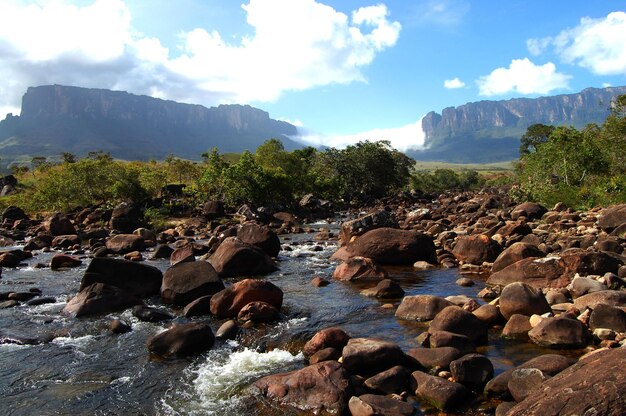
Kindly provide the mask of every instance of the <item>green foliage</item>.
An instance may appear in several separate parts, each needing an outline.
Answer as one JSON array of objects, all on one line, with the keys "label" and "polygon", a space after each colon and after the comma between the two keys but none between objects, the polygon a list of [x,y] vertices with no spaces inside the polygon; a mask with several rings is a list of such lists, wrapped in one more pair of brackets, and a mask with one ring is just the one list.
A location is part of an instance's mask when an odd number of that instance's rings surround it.
[{"label": "green foliage", "polygon": [[145,210],[144,214],[144,218],[148,223],[152,229],[158,232],[167,229],[170,225],[168,218],[169,210],[164,207],[158,208],[150,207]]},{"label": "green foliage", "polygon": [[474,189],[484,184],[485,180],[474,170],[464,170],[457,173],[450,169],[438,169],[431,173],[427,172],[418,172],[411,176],[410,180],[412,189],[418,190],[427,194],[439,194],[445,191],[459,190],[458,191]]},{"label": "green foliage", "polygon": [[520,155],[526,155],[536,151],[540,145],[546,142],[556,127],[542,124],[534,124],[529,126],[526,132],[521,136],[520,143]]}]

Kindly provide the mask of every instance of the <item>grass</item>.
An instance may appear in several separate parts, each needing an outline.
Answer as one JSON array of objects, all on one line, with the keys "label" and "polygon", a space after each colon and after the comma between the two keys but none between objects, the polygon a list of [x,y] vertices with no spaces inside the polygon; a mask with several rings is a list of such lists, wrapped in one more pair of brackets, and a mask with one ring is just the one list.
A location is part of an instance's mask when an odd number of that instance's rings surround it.
[{"label": "grass", "polygon": [[514,161],[509,161],[493,163],[480,164],[476,163],[468,164],[433,161],[416,161],[414,167],[416,171],[434,171],[438,169],[449,169],[454,171],[473,170],[483,173],[487,173],[508,172],[513,170]]}]

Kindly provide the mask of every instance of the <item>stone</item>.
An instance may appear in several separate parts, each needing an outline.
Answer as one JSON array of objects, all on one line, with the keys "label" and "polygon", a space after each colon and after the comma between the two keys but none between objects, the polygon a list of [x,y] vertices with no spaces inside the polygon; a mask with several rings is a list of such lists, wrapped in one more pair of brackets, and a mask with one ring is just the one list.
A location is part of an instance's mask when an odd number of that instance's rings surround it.
[{"label": "stone", "polygon": [[536,344],[544,347],[555,348],[580,348],[586,345],[587,334],[585,326],[579,320],[560,317],[546,318],[528,332],[529,338]]},{"label": "stone", "polygon": [[255,301],[247,304],[240,310],[237,316],[237,320],[241,322],[251,321],[255,323],[264,323],[276,321],[280,318],[280,311],[273,306],[267,303],[260,301]]},{"label": "stone", "polygon": [[202,211],[202,216],[207,220],[214,220],[225,216],[225,212],[223,202],[216,200],[211,200],[206,202],[203,206]]},{"label": "stone", "polygon": [[281,245],[278,236],[269,227],[260,225],[254,222],[246,222],[240,226],[237,232],[237,237],[246,244],[250,244],[263,250],[271,257],[277,257],[280,251]]},{"label": "stone", "polygon": [[597,305],[602,304],[618,307],[626,307],[626,291],[606,290],[602,291],[591,293],[580,297],[574,300],[574,307],[581,311],[587,308],[594,309]]},{"label": "stone", "polygon": [[465,355],[458,359],[451,362],[450,367],[451,374],[455,381],[471,388],[481,388],[494,376],[494,368],[492,363],[486,356],[479,354],[473,353]]},{"label": "stone", "polygon": [[358,396],[353,396],[351,397],[348,404],[351,416],[377,416],[381,415],[390,416],[410,416],[416,414],[416,410],[411,404],[398,400],[393,399],[385,396],[369,394]]},{"label": "stone", "polygon": [[55,213],[43,221],[42,225],[47,233],[53,236],[68,235],[77,235],[76,229],[69,218],[65,214],[59,213]]},{"label": "stone", "polygon": [[364,234],[369,231],[379,228],[398,228],[398,223],[390,212],[385,210],[377,210],[355,219],[347,221],[342,223],[339,236],[340,241],[343,246],[351,242],[354,238]]},{"label": "stone", "polygon": [[432,334],[435,331],[446,331],[466,336],[471,339],[475,345],[484,345],[487,341],[487,325],[470,312],[468,312],[457,306],[448,306],[436,315],[430,324],[428,332]]},{"label": "stone", "polygon": [[94,283],[84,288],[68,302],[62,311],[64,314],[76,317],[82,317],[98,315],[103,315],[108,313],[122,311],[133,306],[143,304],[140,299],[118,287],[102,283]]},{"label": "stone", "polygon": [[325,348],[318,351],[309,357],[309,364],[315,364],[319,362],[328,361],[336,361],[340,359],[341,355],[341,350],[336,349],[331,347]]},{"label": "stone", "polygon": [[338,266],[333,273],[333,277],[338,280],[345,281],[376,281],[385,279],[387,277],[387,273],[378,266],[375,262],[368,258],[357,256],[349,259]]},{"label": "stone", "polygon": [[405,355],[397,344],[390,342],[372,338],[351,338],[342,351],[343,366],[352,374],[356,374],[366,376],[370,376],[388,369],[397,365],[403,365],[406,360]]},{"label": "stone", "polygon": [[411,374],[412,382],[412,386],[415,386],[415,394],[420,397],[434,407],[444,411],[449,411],[461,407],[473,398],[473,393],[461,384],[449,381],[445,379],[427,374],[419,371],[416,371]]},{"label": "stone", "polygon": [[276,265],[264,251],[252,245],[246,243],[235,237],[227,237],[218,247],[214,253],[209,257],[209,261],[213,266],[220,277],[230,277],[250,275],[262,275],[270,273],[277,270]]},{"label": "stone", "polygon": [[407,355],[425,369],[440,368],[444,369],[449,368],[450,363],[463,355],[462,351],[453,347],[440,347],[438,348],[420,348],[410,349],[407,353]]},{"label": "stone", "polygon": [[374,297],[380,299],[398,299],[403,297],[405,293],[399,284],[389,279],[386,279],[379,282],[374,288],[366,289],[360,292],[363,296]]},{"label": "stone", "polygon": [[187,323],[176,325],[167,330],[152,337],[147,342],[148,348],[151,352],[164,357],[175,356],[181,357],[188,356],[203,352],[211,349],[214,344],[215,339],[210,326],[204,323]]},{"label": "stone", "polygon": [[110,228],[121,233],[131,233],[135,230],[143,226],[141,219],[141,211],[136,205],[126,202],[122,202],[113,209],[109,223]]},{"label": "stone", "polygon": [[520,282],[516,282],[506,285],[501,293],[499,300],[500,312],[507,321],[513,314],[520,314],[530,316],[534,314],[540,315],[552,311],[541,291],[535,289],[527,284]]},{"label": "stone", "polygon": [[626,332],[626,312],[622,309],[604,304],[596,305],[591,314],[589,321],[589,326],[591,330],[595,330],[597,328],[604,328],[613,330],[617,332]]},{"label": "stone", "polygon": [[535,245],[523,242],[515,242],[503,251],[500,254],[495,260],[492,267],[491,272],[494,273],[501,270],[510,265],[520,260],[531,257],[540,258],[544,256],[544,253],[535,246]]},{"label": "stone", "polygon": [[471,235],[459,237],[452,252],[457,260],[467,263],[480,265],[484,262],[493,262],[497,257],[500,254],[501,248],[499,244],[488,236],[484,234],[478,235]]},{"label": "stone", "polygon": [[532,230],[530,226],[524,221],[516,221],[514,222],[509,222],[497,229],[496,233],[502,236],[509,238],[513,236],[524,236],[530,234],[532,234]]},{"label": "stone", "polygon": [[210,302],[213,295],[206,295],[198,298],[192,301],[186,305],[183,311],[183,315],[188,318],[190,317],[208,315],[210,314]]},{"label": "stone", "polygon": [[240,310],[250,302],[259,301],[265,302],[280,310],[283,299],[283,294],[282,290],[270,282],[262,280],[244,279],[217,293],[212,297],[210,310],[212,314],[219,318],[231,318],[236,317]]},{"label": "stone", "polygon": [[441,297],[432,295],[416,295],[414,296],[405,296],[401,302],[395,313],[395,316],[400,319],[420,321],[425,321],[434,319],[437,314],[445,308],[454,304]]},{"label": "stone", "polygon": [[519,369],[515,369],[512,373],[508,385],[508,389],[515,401],[520,402],[537,391],[543,382],[547,380],[548,378],[542,371],[536,368],[521,368]]},{"label": "stone", "polygon": [[152,258],[155,259],[169,259],[174,251],[174,249],[169,246],[165,244],[161,245],[158,245],[155,249]]},{"label": "stone", "polygon": [[370,258],[377,263],[384,265],[411,265],[418,261],[422,260],[431,263],[437,263],[434,243],[432,237],[413,231],[393,229],[394,228],[378,228],[367,232],[348,244],[346,248],[351,256],[358,256]]},{"label": "stone", "polygon": [[491,274],[487,281],[488,285],[506,286],[511,283],[518,282],[522,282],[536,288],[558,288],[565,287],[571,282],[571,276],[564,276],[565,270],[565,265],[561,257],[554,257],[537,258],[533,257],[525,258],[507,266],[500,270]]},{"label": "stone", "polygon": [[81,282],[80,290],[94,283],[104,283],[119,287],[138,297],[144,298],[159,294],[160,292],[163,276],[161,271],[153,266],[120,259],[104,258],[94,258],[87,268]]},{"label": "stone", "polygon": [[402,366],[396,366],[377,374],[365,380],[363,385],[372,391],[379,394],[399,394],[405,391],[408,391],[410,386],[410,372]]},{"label": "stone", "polygon": [[221,325],[218,329],[216,333],[216,339],[228,339],[232,340],[236,339],[236,338],[239,333],[239,328],[235,320],[228,320]]},{"label": "stone", "polygon": [[529,339],[528,332],[533,328],[530,322],[530,317],[526,315],[518,314],[513,314],[509,319],[503,329],[502,333],[502,337],[506,339],[512,339],[524,341]]},{"label": "stone", "polygon": [[503,320],[503,317],[500,312],[499,308],[493,305],[489,304],[484,304],[477,309],[472,312],[473,314],[488,325],[493,325]]},{"label": "stone", "polygon": [[150,307],[143,305],[138,305],[133,307],[132,314],[141,321],[148,322],[159,322],[173,319],[172,315],[156,308]]},{"label": "stone", "polygon": [[310,284],[315,287],[324,287],[329,285],[330,283],[329,281],[320,276],[316,276],[311,280]]},{"label": "stone", "polygon": [[575,298],[582,296],[586,294],[608,289],[607,286],[598,281],[597,280],[585,277],[581,277],[577,276],[579,277],[575,277],[567,288],[572,297]]},{"label": "stone", "polygon": [[310,357],[322,349],[331,348],[341,351],[349,341],[350,337],[345,331],[337,327],[329,327],[331,328],[326,328],[319,331],[304,345],[303,350],[304,357]]},{"label": "stone", "polygon": [[211,264],[205,261],[180,262],[172,266],[164,273],[160,290],[162,299],[164,303],[182,306],[186,305],[202,296],[213,295],[219,292],[225,288],[224,284]]},{"label": "stone", "polygon": [[76,257],[68,255],[62,254],[57,254],[51,259],[50,266],[52,270],[57,270],[61,268],[71,268],[76,267],[82,264],[82,261]]},{"label": "stone", "polygon": [[616,228],[622,224],[626,223],[626,204],[623,204],[603,209],[597,219],[598,226],[604,230],[609,232]]},{"label": "stone", "polygon": [[531,202],[525,202],[518,205],[512,209],[510,215],[513,220],[517,220],[521,217],[525,217],[527,221],[528,220],[532,220],[539,219],[547,212],[546,208],[539,204]]},{"label": "stone", "polygon": [[126,333],[131,331],[131,326],[117,318],[112,320],[109,324],[109,330],[113,333],[117,334],[121,334]]},{"label": "stone", "polygon": [[179,263],[186,262],[195,262],[195,256],[194,252],[193,245],[189,243],[177,248],[172,251],[169,257],[170,263],[173,266]]},{"label": "stone", "polygon": [[116,254],[123,254],[134,251],[140,251],[140,252],[145,250],[145,242],[143,238],[139,235],[131,234],[119,234],[110,238],[106,243],[106,247],[112,252]]}]

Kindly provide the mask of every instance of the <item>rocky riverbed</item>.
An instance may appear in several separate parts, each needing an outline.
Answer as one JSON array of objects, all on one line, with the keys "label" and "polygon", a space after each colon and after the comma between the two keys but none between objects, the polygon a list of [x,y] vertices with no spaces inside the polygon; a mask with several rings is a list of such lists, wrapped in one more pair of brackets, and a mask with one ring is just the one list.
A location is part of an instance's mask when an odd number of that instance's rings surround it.
[{"label": "rocky riverbed", "polygon": [[536,415],[579,414],[618,415],[626,411],[626,374],[616,370],[626,364],[626,257],[626,205],[578,213],[559,204],[549,209],[534,203],[513,203],[503,191],[492,190],[475,194],[444,195],[432,202],[404,195],[340,219],[309,222],[316,201],[310,197],[299,213],[258,211],[246,207],[227,216],[218,202],[207,203],[201,217],[184,219],[177,227],[156,234],[142,227],[139,212],[132,206],[54,214],[42,221],[32,220],[15,206],[2,212],[0,263],[0,393],[2,414],[283,414],[320,413],[364,415],[459,414]]}]

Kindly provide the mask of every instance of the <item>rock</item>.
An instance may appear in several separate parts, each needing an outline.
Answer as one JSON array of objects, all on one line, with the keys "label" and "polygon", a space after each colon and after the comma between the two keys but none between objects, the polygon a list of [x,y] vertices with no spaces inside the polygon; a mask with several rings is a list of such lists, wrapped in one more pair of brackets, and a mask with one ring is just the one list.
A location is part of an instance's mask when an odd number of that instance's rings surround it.
[{"label": "rock", "polygon": [[607,286],[598,281],[594,279],[583,277],[575,277],[567,288],[572,297],[576,298],[582,296],[586,294],[608,289]]},{"label": "rock", "polygon": [[404,297],[395,313],[396,318],[410,320],[423,321],[432,320],[441,311],[445,308],[453,305],[452,303],[444,299],[444,298],[432,295],[417,295]]},{"label": "rock", "polygon": [[181,247],[174,249],[171,253],[169,257],[170,261],[170,265],[174,266],[179,263],[186,262],[195,262],[195,256],[193,246],[192,244],[186,244]]},{"label": "rock", "polygon": [[501,404],[500,402],[496,408],[495,415],[496,416],[506,416],[511,409],[518,403],[514,402],[501,402]]},{"label": "rock", "polygon": [[237,336],[239,332],[239,328],[237,325],[236,321],[232,320],[228,320],[219,327],[215,337],[218,339],[227,339],[234,340]]},{"label": "rock", "polygon": [[68,249],[76,245],[81,245],[81,239],[76,235],[62,235],[54,237],[54,238],[51,244],[54,248]]},{"label": "rock", "polygon": [[254,301],[256,302],[251,302],[244,306],[239,312],[236,319],[241,322],[251,321],[255,323],[273,322],[280,318],[280,312],[276,308],[269,304],[261,301]]},{"label": "rock", "polygon": [[351,338],[342,350],[343,366],[352,374],[356,374],[366,376],[370,376],[388,369],[397,365],[403,365],[406,360],[405,355],[397,344],[377,339],[369,338]]},{"label": "rock", "polygon": [[513,314],[520,314],[530,316],[534,314],[541,315],[552,310],[541,292],[524,283],[516,282],[507,285],[502,291],[499,299],[500,313],[508,320]]},{"label": "rock", "polygon": [[325,361],[336,361],[340,359],[341,355],[341,351],[334,348],[329,347],[318,351],[309,357],[309,364],[314,364]]},{"label": "rock", "polygon": [[527,221],[528,220],[532,220],[539,219],[547,212],[547,209],[539,204],[531,202],[525,202],[518,205],[511,211],[510,215],[513,220],[516,220],[521,217],[525,217]]},{"label": "rock", "polygon": [[530,322],[530,317],[526,315],[518,314],[511,315],[502,332],[502,337],[507,339],[524,340],[529,340],[528,332],[533,328]]},{"label": "rock", "polygon": [[141,210],[136,206],[126,202],[121,203],[113,209],[109,223],[110,228],[118,231],[122,233],[131,233],[135,230],[143,226],[141,219]]},{"label": "rock", "polygon": [[523,368],[519,369],[515,369],[511,374],[510,380],[508,383],[508,388],[515,401],[519,402],[538,391],[543,382],[547,380],[548,378],[542,371],[536,368]]},{"label": "rock", "polygon": [[626,332],[626,312],[622,309],[604,304],[597,304],[590,315],[589,326],[593,331],[597,328],[604,328],[613,330],[617,332]]},{"label": "rock", "polygon": [[476,264],[480,265],[484,262],[493,262],[500,253],[501,249],[499,244],[488,236],[483,234],[478,235],[472,235],[459,237],[452,252],[457,260],[467,263]]},{"label": "rock", "polygon": [[399,394],[405,391],[408,391],[410,386],[410,372],[401,366],[395,366],[387,370],[377,374],[369,378],[364,381],[364,386],[374,392],[381,394]]},{"label": "rock", "polygon": [[474,285],[475,285],[474,281],[468,278],[464,277],[457,279],[455,283],[460,286],[465,287],[470,287]]},{"label": "rock", "polygon": [[61,268],[69,268],[76,267],[82,264],[82,261],[76,257],[68,255],[62,254],[56,254],[51,260],[50,266],[52,270],[57,270]]},{"label": "rock", "polygon": [[183,313],[184,316],[189,318],[190,317],[208,315],[210,314],[210,301],[213,295],[205,295],[207,296],[202,296],[194,300],[185,306]]},{"label": "rock", "polygon": [[618,307],[626,307],[626,291],[606,290],[602,291],[591,293],[580,297],[574,300],[574,307],[581,311],[587,308],[595,309],[597,305],[602,304]]},{"label": "rock", "polygon": [[104,283],[119,287],[138,297],[149,297],[160,293],[163,275],[160,270],[152,266],[120,259],[114,259],[113,258],[94,258],[89,265],[81,281],[80,290],[94,283]]},{"label": "rock", "polygon": [[21,256],[18,256],[16,253],[12,252],[0,252],[0,267],[6,267],[13,268],[18,267],[22,260]]},{"label": "rock", "polygon": [[530,330],[528,334],[531,340],[538,345],[551,348],[580,348],[585,346],[587,335],[585,326],[579,320],[559,317],[553,318],[545,318],[540,323]]},{"label": "rock", "polygon": [[498,307],[490,304],[484,304],[477,309],[472,312],[473,314],[488,325],[492,325],[497,323],[503,319],[503,318]]},{"label": "rock", "polygon": [[315,413],[342,414],[347,409],[348,401],[352,394],[349,380],[350,376],[340,363],[332,361],[326,361],[287,373],[270,375],[262,378],[253,384],[251,391],[268,399],[276,401],[280,404]]},{"label": "rock", "polygon": [[462,351],[453,347],[442,347],[438,348],[418,348],[412,349],[407,352],[407,355],[414,360],[421,366],[426,369],[436,368],[440,368],[444,369],[449,368],[450,363],[463,355]]},{"label": "rock", "polygon": [[106,243],[106,247],[112,252],[116,254],[123,254],[134,251],[140,251],[140,252],[145,250],[145,241],[141,236],[133,234],[119,234],[110,238]]},{"label": "rock", "polygon": [[145,241],[150,241],[155,242],[157,241],[157,237],[155,233],[153,231],[146,228],[137,228],[139,229],[135,229],[132,233],[133,234],[141,236],[144,240]]},{"label": "rock", "polygon": [[600,214],[597,218],[598,226],[604,230],[609,232],[616,228],[622,224],[626,223],[626,204],[622,204],[611,207],[603,209]]},{"label": "rock", "polygon": [[14,307],[20,304],[19,303],[19,302],[15,300],[7,300],[3,301],[0,301],[0,310],[2,309],[6,309]]},{"label": "rock", "polygon": [[472,354],[468,354],[450,363],[450,370],[455,381],[472,388],[481,388],[493,377],[494,371],[493,365],[489,359],[483,355],[474,353]]},{"label": "rock", "polygon": [[435,331],[446,331],[467,336],[473,341],[475,345],[481,345],[487,342],[487,325],[471,313],[464,310],[457,306],[448,306],[436,315],[430,324],[428,332],[432,334]]},{"label": "rock", "polygon": [[224,284],[211,264],[205,261],[195,261],[191,262],[182,262],[170,267],[164,274],[160,291],[161,297],[165,303],[181,306],[185,305],[203,296],[209,295],[213,295],[224,289]]},{"label": "rock", "polygon": [[304,357],[309,357],[322,349],[331,348],[341,351],[345,347],[351,337],[341,329],[336,327],[329,327],[331,328],[326,328],[319,331],[304,345],[303,350]]},{"label": "rock", "polygon": [[338,280],[347,281],[372,281],[382,280],[387,277],[387,273],[383,270],[375,263],[371,259],[358,256],[349,259],[338,266],[333,273],[333,277]]},{"label": "rock", "polygon": [[385,279],[378,283],[376,287],[368,289],[361,291],[361,294],[365,296],[378,298],[379,299],[395,299],[402,298],[405,293],[401,286],[395,282],[389,279]]},{"label": "rock", "polygon": [[497,272],[491,274],[487,281],[487,285],[494,285],[505,286],[511,283],[518,282],[523,282],[535,288],[557,288],[566,287],[569,283],[572,277],[564,275],[565,271],[565,265],[560,257],[552,257],[538,258],[530,257],[518,261],[505,267]]},{"label": "rock", "polygon": [[26,305],[31,306],[36,306],[45,304],[56,303],[56,298],[52,297],[38,297],[30,300],[26,302]]},{"label": "rock", "polygon": [[133,307],[132,314],[141,321],[148,322],[159,322],[173,319],[172,315],[156,308],[150,307],[143,305],[138,305]]},{"label": "rock", "polygon": [[60,213],[56,213],[51,216],[45,219],[42,224],[47,233],[53,236],[66,235],[77,235],[76,229],[70,220],[65,214]]},{"label": "rock", "polygon": [[4,210],[0,216],[0,220],[4,221],[7,220],[13,221],[13,222],[21,220],[29,220],[29,218],[22,209],[16,206],[8,206]]},{"label": "rock", "polygon": [[102,283],[94,283],[84,288],[67,303],[62,312],[67,315],[71,315],[75,317],[83,317],[97,315],[101,315],[113,312],[122,311],[136,305],[143,304],[140,299],[118,287]]},{"label": "rock", "polygon": [[339,238],[342,245],[345,245],[351,242],[354,238],[362,235],[369,231],[379,228],[398,228],[398,223],[390,212],[385,210],[381,210],[377,211],[374,211],[364,216],[342,223]]},{"label": "rock", "polygon": [[461,384],[453,382],[418,371],[411,373],[412,385],[416,386],[415,390],[415,394],[423,399],[431,405],[441,410],[448,411],[461,407],[474,397],[471,392]]},{"label": "rock", "polygon": [[202,211],[202,216],[207,220],[214,220],[225,216],[225,212],[223,202],[216,200],[211,200],[206,202],[203,206]]},{"label": "rock", "polygon": [[370,258],[379,264],[404,265],[411,265],[420,260],[426,261],[430,263],[437,263],[434,243],[431,237],[417,232],[390,228],[378,228],[367,232],[347,245],[347,250],[351,256],[358,256]]},{"label": "rock", "polygon": [[330,282],[322,277],[318,276],[316,276],[311,280],[310,284],[315,287],[324,287],[329,285],[331,283]]},{"label": "rock", "polygon": [[532,230],[530,226],[524,221],[517,221],[513,222],[510,222],[497,229],[496,233],[506,237],[519,236],[524,236],[530,234],[532,234]]},{"label": "rock", "polygon": [[491,271],[493,273],[497,272],[514,263],[520,260],[531,257],[540,258],[545,254],[534,245],[523,242],[516,242],[504,250],[496,259],[493,264]]},{"label": "rock", "polygon": [[281,247],[279,237],[268,227],[259,225],[254,222],[246,222],[237,230],[237,237],[246,244],[250,244],[263,250],[271,257],[277,257]]},{"label": "rock", "polygon": [[282,290],[270,282],[262,280],[246,279],[235,283],[231,286],[213,295],[211,302],[211,313],[219,318],[229,318],[236,317],[240,310],[250,302],[259,301],[265,302],[280,310],[283,299],[283,294]]},{"label": "rock", "polygon": [[117,334],[121,334],[126,333],[131,331],[131,326],[117,318],[112,320],[109,324],[109,330],[113,333]]},{"label": "rock", "polygon": [[416,414],[416,410],[411,404],[384,396],[369,394],[351,397],[348,404],[350,412],[352,416],[377,416],[381,415],[390,416],[408,416]]},{"label": "rock", "polygon": [[159,245],[156,247],[152,257],[154,259],[169,259],[174,251],[171,247],[165,244],[161,245]]},{"label": "rock", "polygon": [[617,348],[594,352],[583,357],[577,363],[540,385],[539,389],[509,411],[508,416],[551,415],[621,415],[626,407],[626,372],[614,370],[623,369],[626,364],[626,348]]},{"label": "rock", "polygon": [[173,327],[150,338],[147,343],[148,348],[151,352],[164,357],[175,356],[187,356],[206,351],[212,348],[215,339],[212,331],[209,325],[202,323],[187,323],[173,326]]},{"label": "rock", "polygon": [[264,251],[256,247],[246,243],[235,237],[227,237],[219,246],[215,252],[209,257],[209,261],[213,266],[220,277],[228,277],[250,275],[262,275],[270,273],[278,269],[276,265]]},{"label": "rock", "polygon": [[469,353],[475,351],[476,347],[472,339],[467,336],[443,330],[429,330],[429,344],[431,348],[453,347],[465,353]]}]

